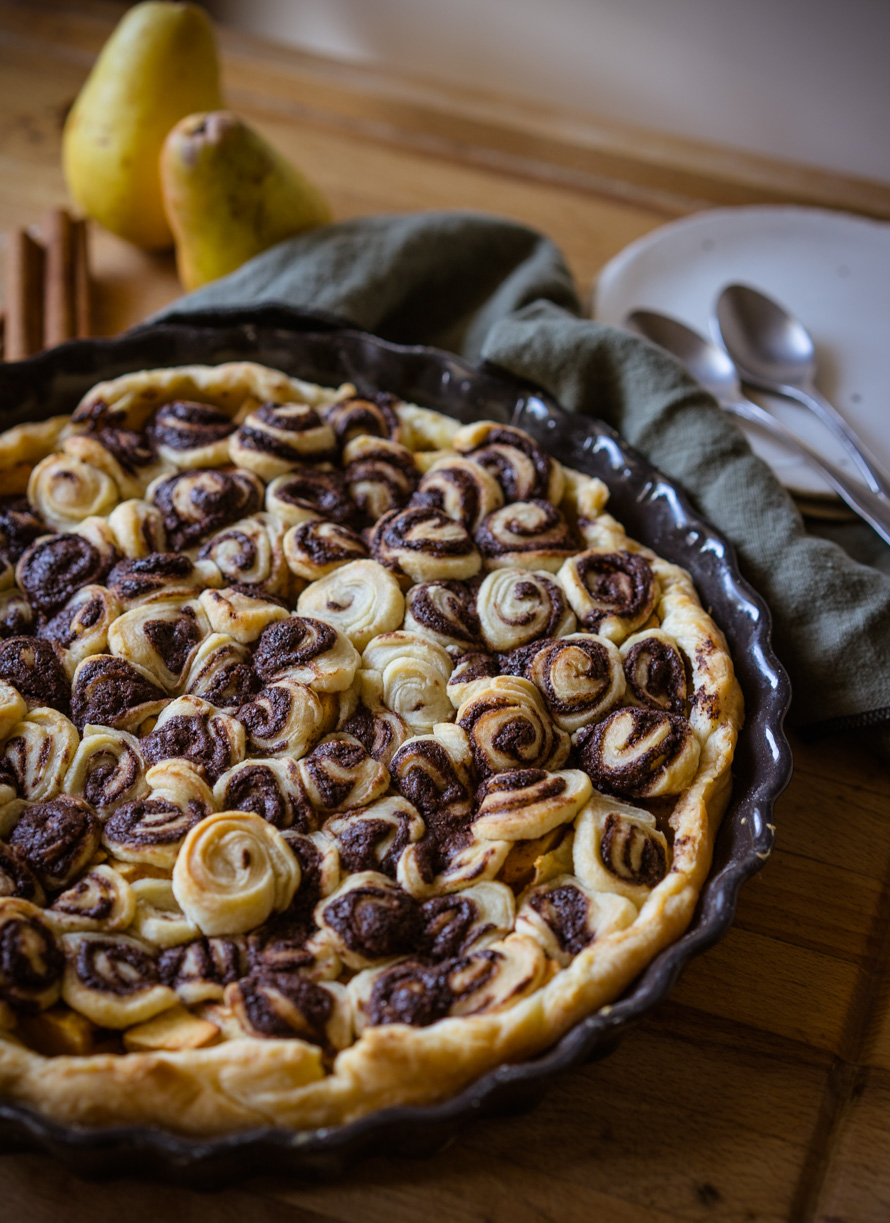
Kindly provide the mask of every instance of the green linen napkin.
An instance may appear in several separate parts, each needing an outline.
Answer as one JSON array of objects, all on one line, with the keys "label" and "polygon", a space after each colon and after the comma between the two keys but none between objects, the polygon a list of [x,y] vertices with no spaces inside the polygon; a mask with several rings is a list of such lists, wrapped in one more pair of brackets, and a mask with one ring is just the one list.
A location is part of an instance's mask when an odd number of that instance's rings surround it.
[{"label": "green linen napkin", "polygon": [[671,357],[641,339],[584,318],[570,274],[558,249],[544,236],[504,219],[473,213],[431,212],[363,218],[311,231],[263,253],[228,276],[184,297],[154,317],[172,321],[204,309],[279,303],[332,314],[395,342],[443,347],[474,361],[486,360],[540,385],[566,408],[605,420],[664,473],[684,486],[701,513],[735,543],[744,573],[771,605],[776,650],[790,674],[793,688],[792,724],[814,733],[873,727],[881,749],[890,753],[890,550],[863,524],[816,528],[834,539],[807,530],[791,498],[752,451],[736,425]]}]

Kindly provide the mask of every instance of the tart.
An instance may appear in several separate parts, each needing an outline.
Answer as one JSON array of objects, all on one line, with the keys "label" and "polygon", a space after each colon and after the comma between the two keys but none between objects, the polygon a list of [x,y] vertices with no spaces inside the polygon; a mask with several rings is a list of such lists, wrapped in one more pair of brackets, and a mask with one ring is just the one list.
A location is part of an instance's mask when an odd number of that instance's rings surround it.
[{"label": "tart", "polygon": [[525,432],[493,421],[464,425],[380,391],[315,386],[251,362],[142,371],[93,387],[70,416],[15,428],[0,436],[0,564],[0,1094],[68,1124],[146,1123],[201,1136],[271,1124],[302,1128],[336,1125],[387,1106],[445,1100],[490,1068],[542,1052],[578,1021],[616,999],[655,955],[686,929],[710,866],[714,836],[727,803],[742,702],[724,637],[703,608],[688,574],[630,538],[607,509],[608,487],[555,461]]}]

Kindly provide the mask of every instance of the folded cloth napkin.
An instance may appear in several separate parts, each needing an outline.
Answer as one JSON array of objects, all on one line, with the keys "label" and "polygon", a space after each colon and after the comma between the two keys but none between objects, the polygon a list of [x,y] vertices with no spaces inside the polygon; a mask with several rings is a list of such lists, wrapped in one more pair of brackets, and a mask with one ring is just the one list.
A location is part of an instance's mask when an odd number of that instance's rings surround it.
[{"label": "folded cloth napkin", "polygon": [[432,345],[499,366],[544,388],[567,409],[605,420],[664,473],[684,486],[700,512],[735,544],[744,573],[771,605],[776,649],[793,680],[792,725],[815,734],[870,727],[878,749],[890,756],[890,550],[863,524],[832,526],[832,540],[809,532],[789,495],[752,451],[736,425],[670,356],[643,340],[584,318],[572,278],[559,250],[544,236],[512,222],[481,214],[431,212],[365,218],[317,229],[276,246],[225,277],[177,301],[154,318],[175,322],[202,310],[275,303],[326,312],[395,342]]}]

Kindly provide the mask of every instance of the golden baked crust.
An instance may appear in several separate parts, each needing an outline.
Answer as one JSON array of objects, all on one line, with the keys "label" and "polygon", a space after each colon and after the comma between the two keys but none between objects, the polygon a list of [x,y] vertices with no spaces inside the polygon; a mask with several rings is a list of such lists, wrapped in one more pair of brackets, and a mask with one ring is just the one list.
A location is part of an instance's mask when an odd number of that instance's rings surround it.
[{"label": "golden baked crust", "polygon": [[521,431],[483,421],[469,427],[391,396],[313,386],[250,362],[134,373],[93,388],[70,418],[19,427],[0,436],[0,466],[9,479],[0,525],[0,1094],[67,1123],[152,1123],[183,1133],[208,1136],[266,1123],[303,1128],[334,1125],[386,1106],[444,1100],[493,1066],[538,1054],[582,1018],[616,999],[652,958],[686,929],[710,866],[714,836],[727,803],[742,702],[724,637],[701,605],[688,574],[630,538],[607,512],[602,482],[562,467]]}]

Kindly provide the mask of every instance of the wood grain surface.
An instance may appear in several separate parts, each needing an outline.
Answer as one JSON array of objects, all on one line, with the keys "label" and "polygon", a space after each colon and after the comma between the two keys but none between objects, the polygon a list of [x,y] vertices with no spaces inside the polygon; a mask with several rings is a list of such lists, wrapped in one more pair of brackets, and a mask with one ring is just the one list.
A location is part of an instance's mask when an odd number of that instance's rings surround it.
[{"label": "wood grain surface", "polygon": [[[794,740],[796,774],[776,810],[777,848],[765,870],[743,889],[736,924],[726,939],[690,966],[667,1004],[630,1034],[610,1058],[556,1080],[545,1102],[528,1115],[473,1124],[443,1153],[427,1161],[369,1159],[337,1183],[308,1185],[264,1176],[210,1196],[152,1182],[83,1183],[42,1155],[0,1154],[0,1218],[31,1223],[102,1220],[251,1223],[414,1223],[582,1223],[595,1218],[631,1223],[701,1220],[884,1223],[890,1213],[890,774],[853,736],[812,745]],[[383,211],[457,207],[488,210],[539,227],[559,242],[584,293],[603,264],[627,243],[673,217],[709,202],[796,199],[890,215],[888,188],[621,133],[554,111],[534,113],[509,100],[480,97],[319,60],[223,31],[224,85],[228,101],[321,185],[339,218]],[[0,230],[36,223],[46,210],[67,204],[59,157],[62,119],[123,6],[101,2],[0,2]],[[148,256],[92,227],[94,333],[110,335],[145,317],[179,293],[171,256]]]}]

